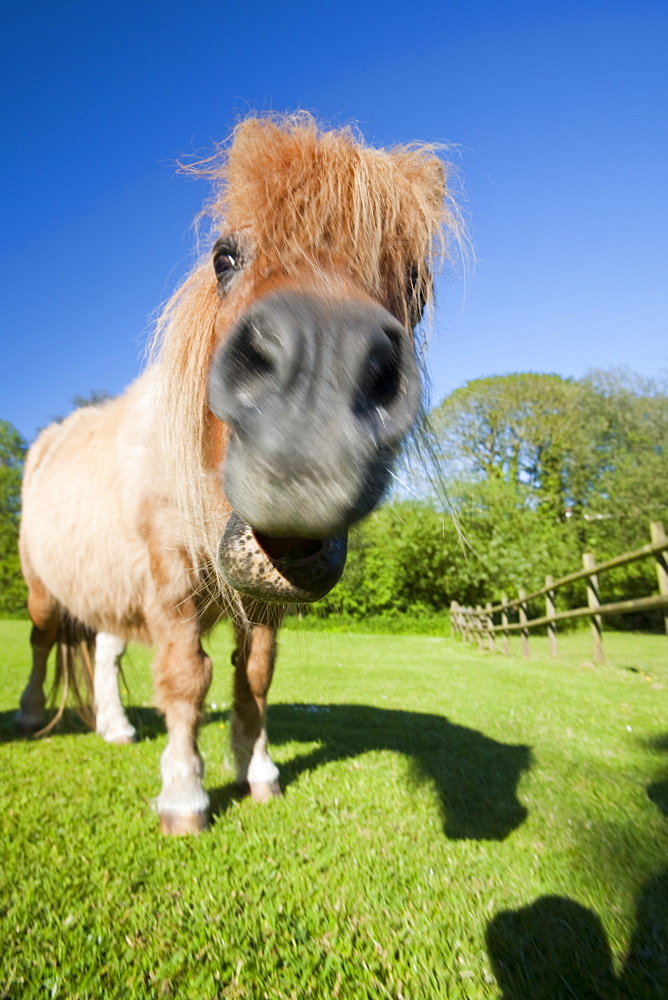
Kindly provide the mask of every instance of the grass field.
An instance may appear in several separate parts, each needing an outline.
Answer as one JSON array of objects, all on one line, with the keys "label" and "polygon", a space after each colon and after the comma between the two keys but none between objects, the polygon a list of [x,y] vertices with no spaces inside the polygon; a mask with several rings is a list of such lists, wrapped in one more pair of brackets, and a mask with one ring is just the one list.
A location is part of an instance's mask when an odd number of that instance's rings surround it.
[{"label": "grass field", "polygon": [[36,743],[14,738],[13,715],[28,672],[27,623],[0,622],[0,997],[25,998],[344,998],[556,1000],[666,1000],[668,990],[668,640],[662,636],[606,635],[607,666],[592,665],[588,632],[564,636],[558,662],[548,660],[543,640],[532,640],[532,660],[486,654],[444,638],[288,631],[283,638],[269,715],[269,733],[285,792],[283,798],[261,807],[235,796],[229,750],[229,635],[224,628],[211,641],[216,668],[201,743],[213,807],[212,827],[198,839],[161,838],[151,803],[158,791],[158,761],[166,734],[151,705],[148,653],[132,649],[126,667],[129,705],[141,739],[132,747],[111,747],[76,727]]}]

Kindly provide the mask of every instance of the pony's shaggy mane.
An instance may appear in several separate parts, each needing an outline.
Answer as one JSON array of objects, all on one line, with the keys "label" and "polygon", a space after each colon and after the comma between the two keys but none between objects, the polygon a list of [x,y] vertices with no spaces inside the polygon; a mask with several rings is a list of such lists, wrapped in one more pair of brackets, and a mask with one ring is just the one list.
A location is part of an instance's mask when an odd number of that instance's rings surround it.
[{"label": "pony's shaggy mane", "polygon": [[[448,257],[451,244],[464,244],[462,221],[448,184],[453,170],[438,157],[440,146],[415,144],[385,150],[366,147],[351,127],[325,130],[307,112],[289,116],[250,117],[238,124],[227,141],[212,156],[180,167],[188,173],[213,180],[215,194],[202,215],[210,217],[212,241],[223,232],[244,234],[251,241],[254,273],[260,278],[276,275],[294,276],[313,269],[331,269],[344,274],[392,310],[410,329],[411,295],[418,299],[431,299],[431,275],[436,258]],[[155,400],[165,414],[160,448],[169,480],[178,491],[177,503],[191,542],[189,548],[194,567],[204,558],[214,566],[216,546],[226,515],[209,484],[204,446],[208,422],[206,373],[215,344],[214,323],[221,304],[209,256],[198,264],[169,301],[157,323],[151,358],[161,371],[154,384],[161,398]]]},{"label": "pony's shaggy mane", "polygon": [[250,232],[253,239],[261,272],[296,274],[302,269],[332,264],[345,270],[375,297],[385,299],[389,288],[405,300],[407,261],[415,270],[415,285],[428,278],[435,259],[447,254],[448,235],[460,240],[462,231],[459,214],[447,182],[451,169],[436,155],[441,148],[432,144],[414,144],[386,150],[367,147],[351,127],[324,131],[311,116],[303,112],[292,116],[249,118],[236,126],[229,140],[209,158],[180,167],[188,173],[213,179],[217,191],[204,212],[210,216],[216,236],[222,231]]}]

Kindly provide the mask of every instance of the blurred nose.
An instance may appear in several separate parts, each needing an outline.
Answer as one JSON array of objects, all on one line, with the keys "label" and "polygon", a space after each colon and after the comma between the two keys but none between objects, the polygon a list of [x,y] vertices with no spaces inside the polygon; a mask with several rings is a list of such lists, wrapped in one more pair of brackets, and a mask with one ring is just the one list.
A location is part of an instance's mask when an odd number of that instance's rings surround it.
[{"label": "blurred nose", "polygon": [[240,318],[214,356],[209,383],[209,403],[213,412],[231,428],[222,470],[223,487],[229,503],[246,524],[273,537],[330,538],[342,534],[378,503],[389,481],[392,461],[401,442],[414,423],[419,408],[420,384],[412,341],[398,321],[379,305],[347,301],[332,303],[301,293],[282,291],[260,300]]},{"label": "blurred nose", "polygon": [[[364,302],[324,302],[313,296],[289,290],[271,294],[253,305],[234,326],[215,355],[210,375],[209,403],[213,412],[243,438],[265,439],[268,447],[284,452],[303,451],[311,431],[339,420],[352,421],[365,431],[371,430],[379,447],[395,448],[413,425],[420,403],[420,385],[412,341],[401,324],[382,306]],[[287,432],[297,433],[300,442],[284,440]]]}]

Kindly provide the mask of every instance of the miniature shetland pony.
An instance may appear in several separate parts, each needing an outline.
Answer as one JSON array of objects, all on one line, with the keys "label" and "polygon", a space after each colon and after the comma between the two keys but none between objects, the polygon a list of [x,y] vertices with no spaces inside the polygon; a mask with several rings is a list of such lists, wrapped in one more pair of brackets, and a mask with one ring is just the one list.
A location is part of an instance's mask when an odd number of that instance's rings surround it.
[{"label": "miniature shetland pony", "polygon": [[351,129],[323,130],[306,114],[283,118],[249,118],[238,125],[229,144],[188,170],[212,178],[216,193],[208,208],[215,232],[210,256],[200,262],[164,308],[147,370],[121,397],[76,411],[60,424],[46,428],[31,448],[25,470],[20,552],[29,591],[33,672],[17,720],[25,730],[40,726],[44,710],[43,684],[49,650],[57,643],[64,663],[80,643],[95,651],[97,729],[108,740],[125,741],[134,736],[118,698],[116,671],[126,641],[153,644],[156,703],[166,720],[168,742],[161,758],[162,787],[156,803],[163,832],[197,832],[206,825],[208,802],[196,734],[213,668],[200,639],[223,615],[232,618],[235,633],[232,738],[238,780],[259,801],[279,793],[278,772],[267,751],[266,701],[276,655],[276,637],[285,604],[315,600],[328,592],[343,572],[348,527],[375,507],[387,486],[394,457],[418,417],[422,396],[413,332],[432,293],[431,260],[457,226],[443,165],[432,147],[415,145],[385,151],[364,146]]}]

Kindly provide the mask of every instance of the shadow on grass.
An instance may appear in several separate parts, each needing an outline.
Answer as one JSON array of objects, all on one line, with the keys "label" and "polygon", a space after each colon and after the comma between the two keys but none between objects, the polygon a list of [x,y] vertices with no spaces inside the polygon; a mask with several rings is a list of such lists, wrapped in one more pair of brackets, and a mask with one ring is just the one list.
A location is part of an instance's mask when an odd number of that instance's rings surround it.
[{"label": "shadow on grass", "polygon": [[[525,820],[527,811],[517,798],[517,787],[521,774],[531,766],[531,753],[527,746],[500,743],[476,731],[450,722],[441,716],[360,705],[298,705],[276,704],[270,706],[268,718],[270,746],[294,742],[319,743],[317,748],[296,756],[281,765],[281,785],[285,789],[302,774],[330,762],[359,756],[370,751],[393,751],[412,758],[415,781],[430,780],[438,793],[443,813],[445,835],[453,839],[503,840]],[[213,791],[212,800],[214,814],[227,808],[237,793],[224,787]]]},{"label": "shadow on grass", "polygon": [[[444,832],[450,839],[503,840],[526,819],[527,811],[517,798],[517,788],[520,777],[531,766],[531,752],[527,746],[501,743],[475,730],[451,723],[442,716],[359,705],[329,705],[275,704],[270,706],[268,716],[270,744],[318,743],[317,747],[281,764],[281,785],[285,790],[303,774],[330,762],[357,757],[370,751],[390,750],[409,757],[413,764],[413,777],[416,782],[431,781],[438,794],[444,819]],[[152,708],[129,707],[127,713],[141,741],[152,740],[165,733],[164,719]],[[235,784],[209,789],[212,817],[224,813],[241,794]],[[91,733],[73,709],[67,709],[53,736]],[[17,739],[14,712],[2,712],[0,716],[0,742]],[[226,722],[230,716],[228,712],[211,712],[204,723]]]},{"label": "shadow on grass", "polygon": [[[74,709],[66,708],[60,721],[48,736],[81,734],[90,733],[90,728]],[[16,721],[17,708],[12,710],[0,712],[0,743],[6,743],[18,740],[32,739],[33,738],[17,732]],[[49,719],[53,715],[50,711],[48,715]]]},{"label": "shadow on grass", "polygon": [[593,912],[565,897],[547,896],[520,910],[500,913],[490,924],[487,931],[487,946],[494,971],[502,992],[500,1000],[648,1000],[664,1000],[668,995],[668,872],[662,872],[646,884],[638,899],[636,925],[629,951],[619,976],[615,976],[609,946],[600,920]]},{"label": "shadow on grass", "polygon": [[[649,798],[661,811],[664,815],[668,816],[668,766],[664,763],[662,771],[652,783],[648,786],[647,791]],[[668,755],[668,733],[649,741],[647,745],[650,750],[658,754]]]},{"label": "shadow on grass", "polygon": [[[163,717],[154,709],[146,707],[131,706],[126,708],[127,716],[137,732],[137,740],[152,740],[166,731]],[[74,708],[69,707],[65,709],[62,717],[52,731],[47,735],[52,737],[90,734],[91,730]],[[0,743],[6,743],[21,739],[32,739],[16,732],[16,709],[8,711],[0,712]],[[54,712],[48,712],[49,719]]]}]

